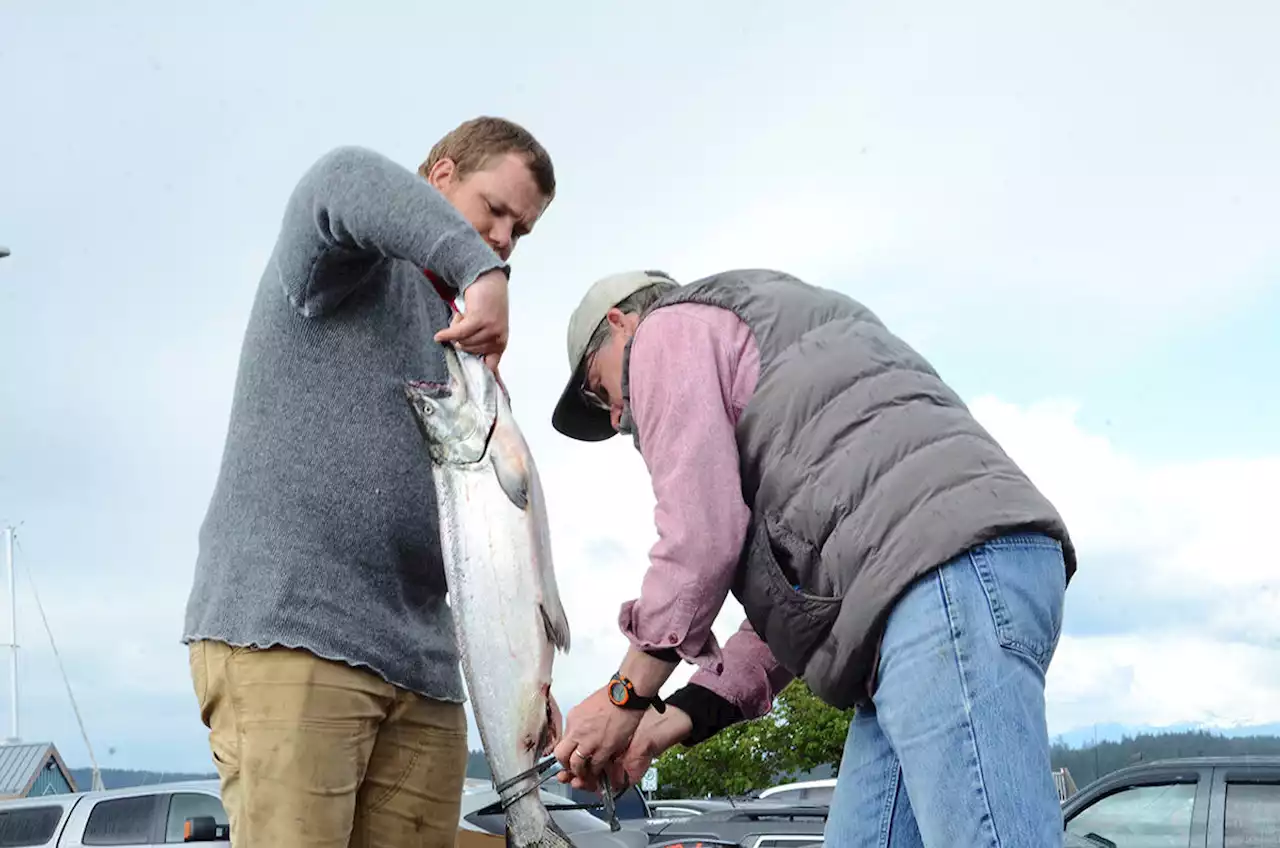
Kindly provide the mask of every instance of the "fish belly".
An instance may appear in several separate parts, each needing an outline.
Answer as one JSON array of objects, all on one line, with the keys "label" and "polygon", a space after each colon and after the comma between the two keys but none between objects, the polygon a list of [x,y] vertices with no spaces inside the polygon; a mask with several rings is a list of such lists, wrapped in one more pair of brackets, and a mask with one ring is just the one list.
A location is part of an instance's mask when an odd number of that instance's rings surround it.
[{"label": "fish belly", "polygon": [[536,557],[537,533],[529,513],[516,507],[502,490],[489,462],[483,461],[472,468],[435,468],[435,477],[450,608],[453,617],[469,696],[496,785],[531,768],[539,756],[537,744],[545,722],[553,653],[540,608],[540,577]]}]

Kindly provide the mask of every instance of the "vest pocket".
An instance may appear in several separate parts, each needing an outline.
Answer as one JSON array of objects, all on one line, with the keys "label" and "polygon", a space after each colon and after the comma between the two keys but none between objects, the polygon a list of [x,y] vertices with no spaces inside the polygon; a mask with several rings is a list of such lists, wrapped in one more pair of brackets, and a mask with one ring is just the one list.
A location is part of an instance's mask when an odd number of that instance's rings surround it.
[{"label": "vest pocket", "polygon": [[793,674],[799,676],[816,647],[825,639],[840,610],[842,597],[827,598],[808,594],[797,588],[782,568],[778,555],[781,551],[789,564],[802,557],[809,560],[811,567],[818,567],[817,553],[786,531],[771,530],[765,519],[752,519],[734,591],[754,631],[763,639],[776,659]]}]

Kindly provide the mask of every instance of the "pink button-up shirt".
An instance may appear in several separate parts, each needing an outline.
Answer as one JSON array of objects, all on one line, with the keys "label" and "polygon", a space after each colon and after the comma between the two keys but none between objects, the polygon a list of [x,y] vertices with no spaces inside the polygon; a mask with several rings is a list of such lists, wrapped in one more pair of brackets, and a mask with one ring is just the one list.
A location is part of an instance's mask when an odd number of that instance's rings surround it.
[{"label": "pink button-up shirt", "polygon": [[711,630],[733,582],[751,513],[741,494],[735,426],[752,395],[759,375],[759,357],[752,332],[732,311],[689,302],[657,310],[640,325],[632,343],[629,370],[631,410],[656,498],[655,521],[659,539],[652,548],[639,599],[623,603],[618,623],[632,645],[642,650],[675,649],[681,658],[700,667],[691,680],[737,705],[748,720],[768,713],[776,693],[792,679],[746,621],[721,649]]}]

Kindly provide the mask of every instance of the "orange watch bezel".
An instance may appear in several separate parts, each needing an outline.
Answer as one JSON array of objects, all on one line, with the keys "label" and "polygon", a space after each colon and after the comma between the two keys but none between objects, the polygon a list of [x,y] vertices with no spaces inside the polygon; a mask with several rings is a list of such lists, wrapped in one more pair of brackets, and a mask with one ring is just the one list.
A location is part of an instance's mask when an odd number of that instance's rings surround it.
[{"label": "orange watch bezel", "polygon": [[[610,679],[608,690],[608,696],[611,702],[616,706],[623,707],[632,700],[635,694],[634,684],[628,679],[617,673]],[[621,700],[615,699],[614,694],[615,684],[621,684],[625,692],[625,697]]]}]

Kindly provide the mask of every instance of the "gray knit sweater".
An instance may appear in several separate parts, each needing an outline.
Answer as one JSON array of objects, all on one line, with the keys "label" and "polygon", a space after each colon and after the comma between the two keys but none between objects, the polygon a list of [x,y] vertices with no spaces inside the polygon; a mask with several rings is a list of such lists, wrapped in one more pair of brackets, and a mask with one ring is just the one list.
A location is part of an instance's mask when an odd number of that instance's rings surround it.
[{"label": "gray knit sweater", "polygon": [[298,647],[375,672],[392,684],[433,698],[457,702],[464,700],[438,537],[436,508],[428,456],[401,389],[406,379],[444,381],[446,366],[433,334],[448,324],[449,310],[423,274],[426,268],[459,292],[488,270],[506,267],[469,223],[425,179],[369,150],[346,147],[325,155],[305,174],[289,199],[277,243],[261,279],[245,335],[221,469],[200,534],[194,581],[187,607],[183,642],[209,638],[237,645]]}]

